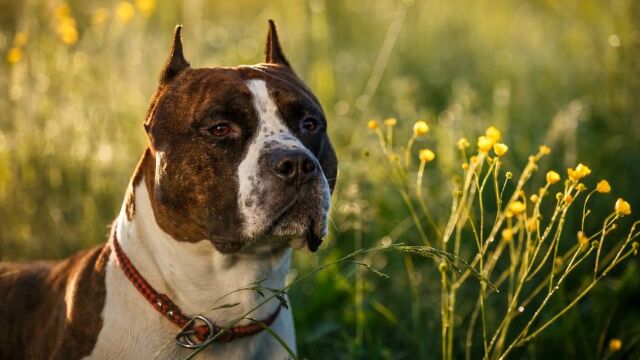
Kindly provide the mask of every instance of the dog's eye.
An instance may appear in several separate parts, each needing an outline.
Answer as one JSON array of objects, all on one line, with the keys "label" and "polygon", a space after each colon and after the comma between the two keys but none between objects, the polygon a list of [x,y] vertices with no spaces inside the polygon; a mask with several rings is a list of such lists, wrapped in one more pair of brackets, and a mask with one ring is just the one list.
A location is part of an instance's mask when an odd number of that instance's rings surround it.
[{"label": "dog's eye", "polygon": [[321,125],[319,120],[313,117],[307,117],[302,120],[301,125],[301,129],[309,133],[314,133],[318,131],[320,129]]},{"label": "dog's eye", "polygon": [[219,123],[212,126],[207,129],[208,133],[213,136],[216,137],[223,137],[229,135],[232,131],[233,130],[231,124],[224,122],[223,123]]}]

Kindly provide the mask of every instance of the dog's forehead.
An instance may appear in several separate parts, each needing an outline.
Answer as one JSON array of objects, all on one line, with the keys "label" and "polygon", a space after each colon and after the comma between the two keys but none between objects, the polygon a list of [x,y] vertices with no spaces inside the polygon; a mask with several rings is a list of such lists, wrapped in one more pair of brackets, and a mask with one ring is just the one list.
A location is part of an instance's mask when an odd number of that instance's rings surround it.
[{"label": "dog's forehead", "polygon": [[194,69],[203,75],[200,90],[205,91],[213,102],[236,100],[250,101],[252,95],[248,87],[248,83],[253,80],[263,80],[270,95],[279,107],[289,105],[294,103],[301,106],[310,107],[322,114],[322,109],[317,99],[306,85],[288,68],[279,65],[263,64],[251,65],[245,65],[234,67],[225,67]]}]

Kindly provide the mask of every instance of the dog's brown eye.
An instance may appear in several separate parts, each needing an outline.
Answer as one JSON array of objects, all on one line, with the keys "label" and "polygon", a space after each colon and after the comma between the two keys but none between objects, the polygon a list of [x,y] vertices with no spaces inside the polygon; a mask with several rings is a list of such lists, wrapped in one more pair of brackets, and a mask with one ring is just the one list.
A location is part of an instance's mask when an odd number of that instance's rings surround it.
[{"label": "dog's brown eye", "polygon": [[228,135],[232,132],[232,128],[230,124],[228,123],[221,123],[214,125],[208,129],[208,131],[212,136],[217,137],[223,137]]},{"label": "dog's brown eye", "polygon": [[312,117],[308,117],[304,119],[303,119],[301,123],[301,128],[305,131],[310,133],[314,133],[317,132],[320,127],[320,123],[318,119]]}]

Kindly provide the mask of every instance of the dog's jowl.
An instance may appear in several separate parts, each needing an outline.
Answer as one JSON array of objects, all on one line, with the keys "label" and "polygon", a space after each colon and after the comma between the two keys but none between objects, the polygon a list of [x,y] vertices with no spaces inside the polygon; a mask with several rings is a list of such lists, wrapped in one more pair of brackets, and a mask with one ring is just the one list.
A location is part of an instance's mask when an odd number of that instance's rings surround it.
[{"label": "dog's jowl", "polygon": [[119,215],[107,243],[59,262],[0,263],[0,359],[115,359],[180,358],[211,342],[198,356],[204,358],[249,359],[286,359],[289,354],[271,333],[263,331],[265,323],[295,352],[295,338],[291,310],[271,295],[241,288],[255,286],[283,289],[293,247],[316,251],[326,233],[330,198],[337,174],[337,161],[326,131],[328,122],[318,101],[309,88],[298,78],[281,50],[274,24],[270,21],[265,62],[254,66],[192,68],[183,55],[179,26],[176,30],[173,45],[143,126],[149,141],[131,180]]}]

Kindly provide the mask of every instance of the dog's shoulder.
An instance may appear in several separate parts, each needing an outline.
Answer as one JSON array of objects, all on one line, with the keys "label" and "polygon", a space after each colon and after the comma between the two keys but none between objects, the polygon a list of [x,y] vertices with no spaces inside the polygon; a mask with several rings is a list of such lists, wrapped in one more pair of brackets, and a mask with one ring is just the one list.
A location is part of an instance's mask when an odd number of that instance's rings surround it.
[{"label": "dog's shoulder", "polygon": [[61,261],[52,261],[0,263],[0,340],[0,358],[62,358],[67,354],[90,353],[102,325],[100,314],[104,305],[105,290],[104,277],[110,250],[109,245],[101,245],[92,249],[81,252]]}]

